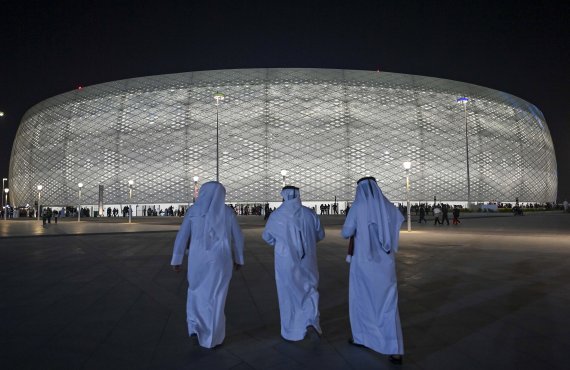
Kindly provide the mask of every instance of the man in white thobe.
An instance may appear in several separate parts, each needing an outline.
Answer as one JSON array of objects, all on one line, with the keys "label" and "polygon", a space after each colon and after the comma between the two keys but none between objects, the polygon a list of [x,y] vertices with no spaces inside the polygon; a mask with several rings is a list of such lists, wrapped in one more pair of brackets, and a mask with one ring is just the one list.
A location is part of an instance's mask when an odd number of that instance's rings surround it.
[{"label": "man in white thobe", "polygon": [[232,274],[232,264],[237,269],[244,264],[243,251],[244,240],[234,212],[231,208],[225,205],[225,188],[218,182],[211,181],[203,184],[196,202],[189,210],[185,216],[175,241],[171,264],[175,271],[179,271],[186,250],[189,245],[188,260],[188,274],[187,323],[190,336],[196,335],[199,343],[203,347],[212,348],[222,343],[225,337],[225,319],[224,308],[229,284]]},{"label": "man in white thobe", "polygon": [[286,186],[282,191],[283,203],[278,209],[271,213],[262,236],[267,243],[274,247],[275,265],[275,276],[280,310],[281,334],[284,339],[292,341],[298,341],[304,339],[308,327],[312,327],[320,336],[321,332],[318,307],[319,301],[318,285],[319,277],[317,262],[316,243],[323,239],[325,235],[318,216],[309,208],[302,206],[298,187]]},{"label": "man in white thobe", "polygon": [[404,351],[402,333],[398,308],[398,297],[395,262],[395,253],[398,249],[399,231],[404,218],[398,208],[385,198],[373,177],[366,177],[358,180],[355,200],[348,214],[341,232],[344,238],[354,237],[354,250],[350,263],[349,286],[349,311],[352,334],[351,343],[367,347],[377,352],[390,355],[391,361],[400,363]]}]

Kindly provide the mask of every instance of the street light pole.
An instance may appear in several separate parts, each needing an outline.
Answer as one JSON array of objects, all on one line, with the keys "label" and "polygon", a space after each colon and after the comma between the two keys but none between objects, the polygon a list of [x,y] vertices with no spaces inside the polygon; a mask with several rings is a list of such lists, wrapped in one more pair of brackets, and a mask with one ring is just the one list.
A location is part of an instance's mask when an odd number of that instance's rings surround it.
[{"label": "street light pole", "polygon": [[132,200],[132,187],[134,183],[133,179],[128,181],[129,187],[129,223],[131,223],[132,215],[132,204],[131,206]]},{"label": "street light pole", "polygon": [[193,178],[194,182],[193,202],[194,204],[196,201],[196,200],[198,193],[198,186],[197,184],[199,180],[199,178],[198,176],[194,176]]},{"label": "street light pole", "polygon": [[471,203],[470,188],[470,182],[469,159],[469,155],[468,132],[468,126],[466,106],[469,100],[467,97],[461,97],[457,99],[457,103],[462,103],[464,108],[465,126],[465,130],[466,152],[466,158],[467,164],[466,162],[467,170],[467,208],[470,208]]},{"label": "street light pole", "polygon": [[[6,203],[4,203],[4,198],[2,198],[2,206],[5,213],[6,213],[5,205],[7,205],[7,197],[6,199]],[[2,181],[2,189],[6,189],[5,187],[5,183],[8,179],[7,178],[3,178]],[[0,118],[4,116],[4,112],[2,111],[0,111]]]},{"label": "street light pole", "polygon": [[38,194],[38,203],[37,218],[38,222],[40,218],[40,212],[41,208],[40,204],[41,200],[41,191],[43,188],[42,184],[37,186]]},{"label": "street light pole", "polygon": [[4,188],[5,196],[6,199],[4,209],[3,207],[4,213],[4,220],[8,219],[7,218],[8,208],[8,196],[9,188]]},{"label": "street light pole", "polygon": [[406,171],[406,185],[407,205],[407,228],[408,232],[411,232],[411,218],[410,201],[410,197],[409,192],[410,188],[409,175],[409,171],[411,167],[411,162],[407,161],[409,162],[404,162],[403,165]]},{"label": "street light pole", "polygon": [[218,109],[220,101],[223,101],[225,97],[223,93],[217,92],[214,94],[214,98],[216,101],[216,154],[216,181],[219,182],[219,109]]},{"label": "street light pole", "polygon": [[281,170],[282,180],[282,184],[284,188],[286,185],[286,177],[288,173],[288,171],[286,170]]},{"label": "street light pole", "polygon": [[[8,179],[7,178],[3,178],[2,181],[2,189],[5,189],[5,183]],[[2,209],[4,209],[4,198],[2,198]],[[3,114],[2,111],[1,113],[0,111],[0,118]]]},{"label": "street light pole", "polygon": [[83,185],[83,183],[79,183],[78,185],[79,189],[79,195],[78,200],[79,198],[78,216],[78,222],[80,221],[81,213],[81,192]]}]

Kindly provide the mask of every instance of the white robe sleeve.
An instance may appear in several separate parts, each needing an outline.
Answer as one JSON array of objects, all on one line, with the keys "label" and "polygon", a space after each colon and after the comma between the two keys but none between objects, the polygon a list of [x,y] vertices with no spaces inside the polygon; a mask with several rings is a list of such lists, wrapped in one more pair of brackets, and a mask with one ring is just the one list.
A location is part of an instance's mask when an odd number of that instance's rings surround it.
[{"label": "white robe sleeve", "polygon": [[350,237],[355,235],[356,231],[356,209],[352,208],[349,212],[346,219],[342,229],[341,232],[342,237],[346,239],[350,238]]},{"label": "white robe sleeve", "polygon": [[275,246],[276,240],[274,236],[271,232],[272,227],[273,223],[272,221],[275,217],[275,215],[274,217],[276,211],[271,213],[268,220],[265,228],[262,234],[262,236],[263,240],[267,243],[272,246]]},{"label": "white robe sleeve", "polygon": [[173,266],[182,264],[186,248],[190,242],[191,234],[191,218],[189,217],[189,213],[187,213],[183,220],[179,231],[176,237],[174,244],[173,254],[171,262]]},{"label": "white robe sleeve", "polygon": [[316,240],[317,242],[325,238],[325,234],[324,230],[320,222],[320,218],[315,214],[315,222],[316,236]]},{"label": "white robe sleeve", "polygon": [[244,258],[243,254],[244,248],[244,239],[243,234],[240,228],[235,215],[230,209],[228,213],[230,219],[233,251],[233,258],[235,263],[240,265],[244,265]]}]

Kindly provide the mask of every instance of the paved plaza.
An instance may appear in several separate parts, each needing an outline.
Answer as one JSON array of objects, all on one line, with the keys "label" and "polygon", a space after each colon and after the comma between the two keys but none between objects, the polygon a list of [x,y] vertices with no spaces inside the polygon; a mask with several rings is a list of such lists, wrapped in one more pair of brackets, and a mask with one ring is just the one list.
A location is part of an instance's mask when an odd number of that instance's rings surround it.
[{"label": "paved plaza", "polygon": [[186,275],[172,272],[170,265],[171,248],[181,219],[171,217],[137,218],[129,225],[123,218],[77,221],[65,219],[44,228],[35,220],[0,220],[0,368],[8,369],[323,369],[568,369],[570,361],[570,214],[550,212],[514,217],[508,214],[468,215],[459,226],[412,223],[414,230],[409,234],[402,226],[400,251],[397,257],[401,316],[405,347],[404,364],[392,365],[387,357],[346,343],[350,333],[348,314],[348,265],[345,261],[347,242],[339,237],[343,216],[322,216],[327,238],[318,245],[321,323],[324,333],[321,339],[311,337],[296,343],[283,341],[280,336],[278,304],[273,271],[273,251],[261,239],[263,218],[255,216],[239,216],[246,239],[245,266],[233,275],[226,306],[227,325],[225,343],[214,350],[202,349],[188,337],[185,320]]}]

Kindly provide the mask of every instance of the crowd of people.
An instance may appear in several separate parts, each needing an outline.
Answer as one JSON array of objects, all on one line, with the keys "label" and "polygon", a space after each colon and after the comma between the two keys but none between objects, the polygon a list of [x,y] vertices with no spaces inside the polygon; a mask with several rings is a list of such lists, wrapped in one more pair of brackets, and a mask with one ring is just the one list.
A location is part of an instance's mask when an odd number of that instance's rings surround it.
[{"label": "crowd of people", "polygon": [[[434,219],[434,225],[442,225],[445,223],[449,226],[449,216],[450,212],[453,217],[452,224],[457,225],[461,223],[459,219],[462,207],[458,205],[451,205],[442,203],[436,204],[432,206],[423,202],[422,204],[414,205],[410,207],[410,211],[419,217],[418,223],[427,223],[427,216],[431,214]],[[398,208],[405,218],[407,214],[407,207],[401,204],[399,204]]]},{"label": "crowd of people", "polygon": [[9,205],[6,206],[0,209],[0,219],[3,219],[6,212],[6,218],[10,219],[14,218],[15,209]]},{"label": "crowd of people", "polygon": [[[339,206],[336,202],[332,204],[320,204],[319,208],[320,210],[320,214],[324,215],[328,215],[333,214],[338,215],[339,213]],[[316,205],[315,207],[315,212],[316,210]],[[332,208],[332,212],[331,214],[331,210]]]},{"label": "crowd of people", "polygon": [[[57,218],[70,217],[77,217],[77,207],[69,206],[65,207],[41,207],[40,212],[40,216],[49,219],[49,215],[51,215],[51,218],[55,218],[57,213]],[[9,206],[6,208],[8,209],[7,218],[37,218],[37,212],[35,208],[31,207],[22,207],[16,208]],[[82,217],[89,217],[91,211],[87,208],[81,208]],[[4,217],[3,209],[0,212],[0,218]]]},{"label": "crowd of people", "polygon": [[237,215],[252,215],[263,216],[271,211],[268,203],[262,204],[254,203],[256,204],[229,204],[229,207],[232,208]]},{"label": "crowd of people", "polygon": [[[427,222],[427,217],[431,215],[435,217],[436,213],[440,215],[435,223],[447,222],[446,215],[450,213],[454,217],[454,221],[458,221],[459,214],[464,209],[462,205],[454,205],[442,203],[434,205],[427,203],[411,204],[411,214],[419,217],[419,223]],[[523,211],[546,210],[562,210],[566,212],[570,212],[567,201],[560,204],[548,203],[495,203],[499,212],[512,211],[514,215],[524,215]],[[271,208],[269,203],[254,203],[250,204],[228,204],[234,211],[236,215],[253,216],[263,216],[266,220],[275,207]],[[190,206],[180,206],[176,208],[172,206],[162,209],[156,206],[144,205],[139,215],[133,211],[132,216],[166,216],[183,217]],[[7,212],[6,218],[20,218],[25,217],[34,218],[38,216],[34,207],[25,207],[15,208],[9,205],[0,210],[0,218],[4,218],[4,212]],[[337,202],[314,205],[311,209],[316,213],[322,215],[332,215],[347,214],[350,207],[347,203],[345,210],[340,208]],[[112,217],[129,217],[129,206],[118,207],[107,207],[101,216]],[[77,208],[73,206],[57,208],[58,217],[77,217]],[[89,208],[83,207],[81,211],[81,217],[91,217]],[[404,216],[406,216],[406,206],[399,202],[398,207]],[[54,213],[56,207],[42,207],[41,215],[48,208]]]}]

